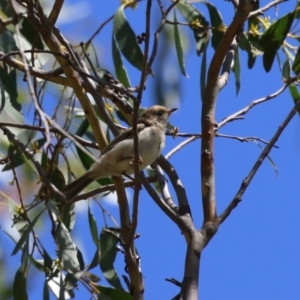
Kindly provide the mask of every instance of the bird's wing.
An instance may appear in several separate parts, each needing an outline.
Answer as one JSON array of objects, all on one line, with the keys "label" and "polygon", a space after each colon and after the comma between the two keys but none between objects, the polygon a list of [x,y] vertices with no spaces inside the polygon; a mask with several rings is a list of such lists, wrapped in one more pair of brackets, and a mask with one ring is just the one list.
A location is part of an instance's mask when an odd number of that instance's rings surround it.
[{"label": "bird's wing", "polygon": [[[103,155],[111,150],[120,142],[124,140],[132,139],[133,137],[132,127],[129,128],[125,130],[118,136],[102,151],[101,155]],[[146,126],[145,124],[137,124],[137,131],[138,133],[142,131]]]}]

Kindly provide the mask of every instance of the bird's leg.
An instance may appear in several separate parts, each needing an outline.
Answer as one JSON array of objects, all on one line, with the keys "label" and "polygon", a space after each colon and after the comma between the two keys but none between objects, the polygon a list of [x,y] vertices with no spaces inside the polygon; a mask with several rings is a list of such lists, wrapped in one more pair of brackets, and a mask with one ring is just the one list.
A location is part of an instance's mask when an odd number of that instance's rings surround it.
[{"label": "bird's leg", "polygon": [[127,178],[133,181],[134,181],[134,178],[129,175],[125,172],[123,172],[122,175]]},{"label": "bird's leg", "polygon": [[[125,172],[124,171],[123,176],[124,176],[133,181],[136,179],[132,177]],[[131,188],[134,189],[136,188],[132,186]],[[140,189],[141,190],[142,190],[141,186]]]},{"label": "bird's leg", "polygon": [[129,165],[134,166],[136,163],[140,165],[143,163],[143,160],[140,155],[136,161],[134,156],[132,156],[133,158],[129,163]]}]

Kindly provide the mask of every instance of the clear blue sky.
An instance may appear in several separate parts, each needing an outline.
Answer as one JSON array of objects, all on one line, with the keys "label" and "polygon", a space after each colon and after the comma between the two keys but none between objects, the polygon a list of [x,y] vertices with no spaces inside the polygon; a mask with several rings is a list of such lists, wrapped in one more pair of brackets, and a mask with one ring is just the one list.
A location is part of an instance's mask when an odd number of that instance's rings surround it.
[{"label": "clear blue sky", "polygon": [[[271,299],[275,300],[299,298],[300,246],[299,240],[300,232],[299,220],[300,148],[300,118],[296,116],[285,131],[278,142],[279,149],[274,149],[270,155],[278,170],[278,177],[273,167],[266,159],[244,196],[243,200],[219,230],[202,254],[200,280],[200,296],[202,300],[261,299]],[[178,293],[178,288],[164,280],[168,278],[182,279],[186,247],[184,239],[177,227],[163,214],[147,194],[141,192],[138,232],[142,235],[137,241],[137,247],[142,260],[142,269],[145,282],[145,299],[154,299],[161,300],[170,299]],[[199,94],[199,73],[200,59],[196,55],[194,40],[188,28],[182,29],[189,37],[185,59],[188,79],[181,75],[174,53],[170,53],[169,63],[164,68],[164,75],[172,82],[180,81],[180,92],[167,99],[170,105],[180,109],[172,115],[171,123],[179,128],[181,132],[199,133],[200,129],[201,104]],[[215,145],[216,184],[217,209],[220,214],[235,195],[243,180],[257,159],[262,149],[254,143],[242,143],[232,139],[216,138]],[[246,106],[252,101],[277,91],[283,84],[278,64],[275,62],[270,73],[266,74],[262,68],[262,58],[258,58],[253,70],[247,70],[246,54],[240,51],[241,65],[241,90],[236,98],[234,76],[231,74],[229,83],[221,92],[218,98],[216,117],[217,123],[225,117]],[[293,105],[289,92],[285,91],[281,96],[254,108],[245,116],[245,120],[236,121],[227,125],[220,130],[221,133],[243,137],[256,136],[269,141]],[[78,12],[64,11],[70,17],[84,15],[73,23],[64,22],[62,17],[58,24],[63,34],[74,44],[85,41],[100,24],[115,12],[120,1],[66,1],[66,5],[82,5]],[[200,228],[202,224],[202,209],[200,185],[200,140],[185,147],[170,159],[176,169],[187,192],[196,226]],[[94,252],[87,224],[87,202],[79,204],[77,221],[74,232],[75,240],[82,251],[87,265],[91,260]],[[110,46],[111,34],[111,24],[94,40],[102,67],[113,71]],[[136,11],[125,11],[131,24],[140,34],[144,16],[145,0]],[[233,16],[232,4],[224,1],[212,1],[219,8],[225,24],[228,26]],[[31,299],[41,299],[43,278],[40,273],[35,272],[35,281],[31,283]],[[143,106],[149,106],[155,103],[153,85],[156,79],[150,78],[143,99]],[[281,16],[295,6],[295,1],[290,1],[278,6],[278,15]],[[99,227],[103,226],[103,218],[98,206],[93,204],[92,208]],[[132,85],[137,85],[139,81],[139,72],[129,67],[128,69]],[[173,139],[168,137],[165,150],[165,154],[184,139]],[[42,235],[48,234],[49,227],[45,226],[39,233],[54,257],[55,251]],[[124,274],[123,257],[119,255],[116,265],[119,275]],[[118,220],[118,209],[104,201],[104,205]],[[80,286],[76,299],[89,299],[84,288]],[[0,235],[1,241],[7,244],[7,253],[11,253],[13,246],[6,237]],[[207,11],[204,5],[196,5],[207,17]],[[265,14],[274,18],[276,12],[274,8]],[[213,54],[211,46],[209,46],[209,59]],[[16,257],[16,268],[20,257],[19,253]],[[260,0],[262,6],[269,2]],[[158,20],[159,12],[157,12],[154,22]],[[101,276],[103,285],[106,280]]]}]

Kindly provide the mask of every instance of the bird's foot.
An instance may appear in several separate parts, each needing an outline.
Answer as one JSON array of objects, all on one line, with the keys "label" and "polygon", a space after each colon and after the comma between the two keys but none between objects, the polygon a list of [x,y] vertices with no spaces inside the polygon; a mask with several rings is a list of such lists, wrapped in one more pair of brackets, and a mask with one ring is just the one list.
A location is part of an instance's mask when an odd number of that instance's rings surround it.
[{"label": "bird's foot", "polygon": [[137,164],[141,165],[143,163],[143,159],[139,156],[137,160],[135,160],[134,156],[133,158],[129,163],[129,165],[133,166]]}]

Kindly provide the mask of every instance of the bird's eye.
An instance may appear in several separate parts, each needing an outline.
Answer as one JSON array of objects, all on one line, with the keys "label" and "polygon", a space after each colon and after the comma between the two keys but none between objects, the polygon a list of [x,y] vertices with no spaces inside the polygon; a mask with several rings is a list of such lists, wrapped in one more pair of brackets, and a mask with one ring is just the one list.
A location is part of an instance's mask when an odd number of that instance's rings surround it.
[{"label": "bird's eye", "polygon": [[163,115],[163,111],[161,110],[159,110],[157,114],[159,115],[157,116],[162,116]]}]

